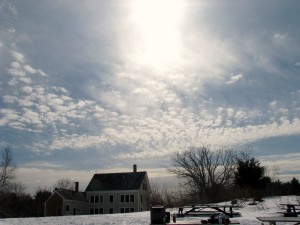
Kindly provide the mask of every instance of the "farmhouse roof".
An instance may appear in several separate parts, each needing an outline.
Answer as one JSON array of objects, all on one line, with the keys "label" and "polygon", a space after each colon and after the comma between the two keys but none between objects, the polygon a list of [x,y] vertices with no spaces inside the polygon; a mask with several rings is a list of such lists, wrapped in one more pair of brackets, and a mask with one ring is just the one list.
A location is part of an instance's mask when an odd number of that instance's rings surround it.
[{"label": "farmhouse roof", "polygon": [[126,173],[118,173],[98,174],[94,174],[93,178],[92,179],[88,185],[85,191],[98,191],[119,190],[136,190],[140,189],[141,186],[144,179],[147,174],[146,172],[130,172]]},{"label": "farmhouse roof", "polygon": [[81,201],[86,201],[85,194],[84,192],[78,192],[70,190],[64,189],[60,189],[56,190],[56,193],[61,196],[64,200]]}]

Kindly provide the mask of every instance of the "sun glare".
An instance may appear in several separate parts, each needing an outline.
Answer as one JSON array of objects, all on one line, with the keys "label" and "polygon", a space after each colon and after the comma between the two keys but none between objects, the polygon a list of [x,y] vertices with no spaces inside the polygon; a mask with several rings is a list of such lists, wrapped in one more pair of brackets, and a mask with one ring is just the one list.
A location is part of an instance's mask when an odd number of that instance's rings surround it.
[{"label": "sun glare", "polygon": [[136,26],[139,37],[136,44],[138,47],[138,53],[136,59],[140,64],[151,66],[162,69],[164,67],[168,66],[173,63],[175,63],[179,56],[181,44],[180,35],[180,24],[182,20],[183,12],[183,5],[182,0],[133,0],[132,4],[133,12],[133,21]]}]

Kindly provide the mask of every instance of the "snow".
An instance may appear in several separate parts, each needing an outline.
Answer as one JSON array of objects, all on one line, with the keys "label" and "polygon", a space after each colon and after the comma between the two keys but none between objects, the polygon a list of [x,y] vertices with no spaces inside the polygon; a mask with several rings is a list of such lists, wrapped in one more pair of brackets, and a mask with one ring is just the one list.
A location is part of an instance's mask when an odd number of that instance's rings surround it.
[{"label": "snow", "polygon": [[[28,218],[22,218],[0,219],[0,225],[68,225],[150,225],[150,211],[145,212],[132,213],[124,214],[114,214],[96,215],[74,216],[52,217]],[[243,215],[239,217],[233,219],[240,221],[241,225],[248,225],[261,224],[261,222],[255,218],[257,217],[270,216],[281,216],[277,212],[281,210],[278,205],[282,203],[299,204],[300,197],[294,196],[283,196],[279,197],[271,197],[264,199],[265,201],[256,205],[249,205],[249,202],[244,202],[240,208],[234,210],[239,212]],[[178,209],[167,209],[171,214],[176,213]],[[286,224],[284,223],[276,223],[279,224]]]}]

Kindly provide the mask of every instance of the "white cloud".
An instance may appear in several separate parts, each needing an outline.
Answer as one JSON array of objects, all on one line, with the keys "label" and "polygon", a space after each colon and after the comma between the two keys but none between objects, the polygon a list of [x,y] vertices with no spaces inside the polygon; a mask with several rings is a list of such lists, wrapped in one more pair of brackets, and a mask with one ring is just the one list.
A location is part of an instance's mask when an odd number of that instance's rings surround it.
[{"label": "white cloud", "polygon": [[48,98],[48,104],[54,108],[56,108],[56,110],[59,106],[64,104],[64,101],[62,99],[58,98]]},{"label": "white cloud", "polygon": [[10,86],[14,86],[17,85],[18,81],[14,76],[8,83]]},{"label": "white cloud", "polygon": [[3,95],[3,101],[7,103],[14,103],[15,102],[17,98],[14,96],[9,95],[5,95],[4,97]]},{"label": "white cloud", "polygon": [[35,161],[33,162],[27,163],[23,165],[24,167],[29,168],[46,169],[63,169],[63,166],[58,164],[52,163],[45,161]]},{"label": "white cloud", "polygon": [[21,66],[19,62],[12,62],[11,65],[11,67],[15,69],[19,69]]},{"label": "white cloud", "polygon": [[45,72],[40,69],[37,70],[39,74],[43,77],[46,77],[47,75]]},{"label": "white cloud", "polygon": [[20,77],[25,76],[25,72],[21,70],[12,68],[10,68],[9,70],[8,68],[8,73],[12,75],[13,76],[15,76]]},{"label": "white cloud", "polygon": [[34,103],[28,99],[18,99],[17,102],[18,102],[18,106],[23,107],[30,107],[34,105]]},{"label": "white cloud", "polygon": [[8,126],[15,129],[20,130],[25,130],[25,125],[23,123],[17,122],[9,122]]},{"label": "white cloud", "polygon": [[37,73],[37,70],[32,67],[29,65],[25,65],[24,68],[27,72],[33,74]]},{"label": "white cloud", "polygon": [[25,123],[37,125],[41,125],[42,123],[39,118],[39,114],[30,110],[27,109],[23,114],[21,119],[20,120],[20,121]]},{"label": "white cloud", "polygon": [[275,106],[279,103],[276,101],[272,101],[270,104],[271,107],[277,107]]},{"label": "white cloud", "polygon": [[33,93],[31,92],[33,91],[32,87],[28,86],[26,86],[22,88],[23,92],[27,94]]},{"label": "white cloud", "polygon": [[274,35],[274,39],[277,40],[282,41],[290,39],[289,38],[289,34],[287,33],[277,33],[275,34]]},{"label": "white cloud", "polygon": [[16,31],[16,29],[12,27],[10,27],[9,29],[8,27],[8,32],[14,34]]},{"label": "white cloud", "polygon": [[45,88],[41,86],[38,85],[34,87],[35,91],[39,96],[43,96],[45,92]]},{"label": "white cloud", "polygon": [[[235,127],[223,127],[222,124],[233,123],[234,120],[228,122],[224,117],[220,115],[216,117],[212,116],[209,120],[206,115],[204,121],[212,121],[205,127],[196,126],[196,121],[200,121],[198,117],[197,120],[194,115],[190,115],[192,119],[188,122],[183,122],[182,118],[174,116],[175,114],[171,113],[170,116],[164,114],[156,119],[152,117],[146,117],[142,118],[136,117],[132,117],[130,122],[127,117],[116,117],[115,121],[112,119],[104,121],[101,117],[103,125],[106,124],[110,127],[102,130],[100,135],[68,135],[64,137],[56,137],[48,148],[55,150],[70,148],[76,149],[93,148],[101,149],[107,146],[132,146],[132,151],[128,153],[120,153],[115,156],[121,158],[143,157],[148,156],[154,157],[173,154],[176,151],[192,146],[206,145],[229,146],[244,144],[261,139],[280,136],[300,134],[299,130],[295,127],[300,126],[299,120],[288,121],[283,120],[281,124],[276,123],[276,122],[264,125],[251,125]],[[242,120],[250,115],[240,111],[234,113],[229,109],[231,115],[235,117],[235,120]],[[258,114],[254,111],[253,117]],[[185,118],[188,115],[184,114]]]},{"label": "white cloud", "polygon": [[68,148],[72,147],[74,149],[79,149],[92,147],[96,147],[96,146],[100,147],[102,143],[104,143],[108,141],[108,140],[100,136],[77,135],[70,135],[72,136],[68,136],[61,138],[57,137],[59,138],[54,139],[49,147],[53,150],[60,150],[64,148]]},{"label": "white cloud", "polygon": [[[285,181],[287,179],[291,180],[291,178],[296,176],[299,172],[299,169],[298,164],[300,160],[300,153],[286,153],[282,154],[273,154],[259,157],[259,160],[262,162],[264,166],[268,168],[273,168],[271,167],[275,166],[279,168],[279,173],[280,181],[283,177]],[[282,150],[283,153],[286,150]]]},{"label": "white cloud", "polygon": [[58,92],[64,93],[68,93],[68,91],[63,87],[52,87],[52,89]]},{"label": "white cloud", "polygon": [[226,82],[226,84],[231,84],[235,83],[243,78],[243,75],[241,74],[237,74],[239,75],[232,75],[229,81]]},{"label": "white cloud", "polygon": [[58,117],[58,114],[54,112],[47,112],[44,119],[47,124],[50,124],[56,121]]},{"label": "white cloud", "polygon": [[38,110],[42,113],[46,113],[50,111],[50,108],[46,105],[38,105]]},{"label": "white cloud", "polygon": [[11,56],[12,54],[13,58],[19,62],[23,62],[24,60],[24,55],[20,53],[15,51],[11,51]]},{"label": "white cloud", "polygon": [[19,119],[19,115],[18,114],[15,110],[7,109],[0,109],[0,113],[2,114],[2,118],[0,120],[0,125],[3,126],[8,124],[8,123],[16,120]]},{"label": "white cloud", "polygon": [[20,77],[19,80],[27,84],[31,84],[32,82],[31,78],[27,77]]}]

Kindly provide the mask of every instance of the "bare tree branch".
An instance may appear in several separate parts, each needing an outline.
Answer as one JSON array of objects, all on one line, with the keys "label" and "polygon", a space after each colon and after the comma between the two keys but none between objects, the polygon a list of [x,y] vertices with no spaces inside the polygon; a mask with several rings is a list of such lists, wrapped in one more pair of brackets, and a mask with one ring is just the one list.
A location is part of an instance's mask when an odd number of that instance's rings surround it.
[{"label": "bare tree branch", "polygon": [[14,178],[16,167],[16,166],[13,161],[12,154],[10,148],[7,146],[5,146],[1,154],[0,169],[0,189],[4,189],[9,186],[10,181]]},{"label": "bare tree branch", "polygon": [[229,186],[233,183],[235,167],[236,167],[235,161],[236,157],[232,149],[221,149],[217,151],[214,151],[209,148],[204,146],[199,148],[192,148],[182,153],[176,153],[172,160],[172,168],[169,169],[170,172],[176,174],[178,177],[183,178],[187,181],[186,184],[189,188],[200,195],[200,198],[204,198],[204,196],[208,196],[213,193],[215,194],[223,188],[225,188]]}]

